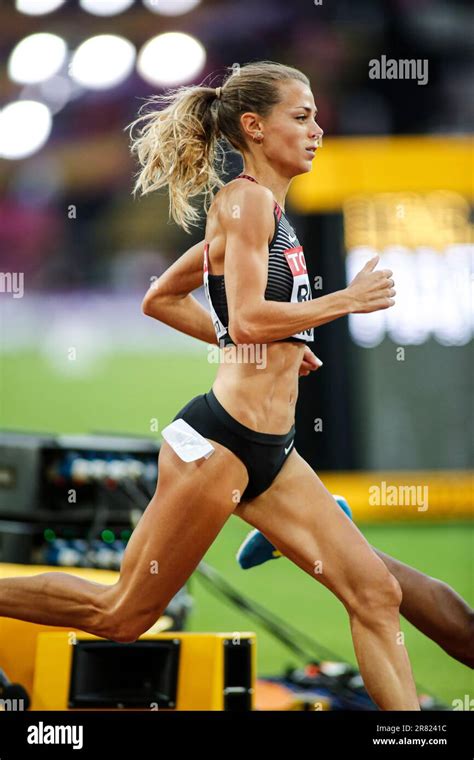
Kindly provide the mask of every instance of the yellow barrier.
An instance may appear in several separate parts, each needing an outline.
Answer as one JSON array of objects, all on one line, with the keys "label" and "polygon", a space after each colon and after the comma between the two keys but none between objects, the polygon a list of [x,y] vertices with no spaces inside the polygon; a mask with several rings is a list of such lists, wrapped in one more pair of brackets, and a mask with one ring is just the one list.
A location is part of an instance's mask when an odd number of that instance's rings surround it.
[{"label": "yellow barrier", "polygon": [[340,137],[324,138],[324,147],[317,152],[311,173],[295,177],[291,184],[288,197],[291,204],[299,213],[309,213],[340,210],[345,199],[355,194],[405,191],[424,192],[435,190],[457,191],[470,199],[474,197],[472,141],[467,137],[437,137],[408,136],[382,137]]},{"label": "yellow barrier", "polygon": [[[144,634],[138,641],[162,642],[172,640],[179,641],[180,646],[177,677],[176,703],[172,710],[224,710],[225,692],[243,691],[248,663],[250,667],[250,709],[255,709],[256,651],[256,635],[250,632],[216,633],[200,633],[179,631],[159,634]],[[31,710],[68,710],[69,691],[72,678],[74,650],[81,642],[97,641],[109,645],[104,640],[86,633],[78,633],[75,645],[71,643],[70,633],[41,633],[38,637],[35,664],[35,672]],[[239,657],[242,685],[238,677],[238,672],[234,666],[232,683],[226,684],[225,644],[233,646],[232,642],[238,634],[239,647],[248,640],[249,646],[249,660],[247,664]],[[114,645],[121,648],[121,658],[125,656],[124,646],[128,648],[134,645]],[[152,704],[140,709],[165,709]]]},{"label": "yellow barrier", "polygon": [[472,518],[473,512],[474,479],[472,471],[458,470],[447,471],[384,471],[362,472],[318,472],[319,477],[330,492],[344,496],[350,505],[356,521],[378,522],[408,520],[420,523],[435,520],[463,520]]}]

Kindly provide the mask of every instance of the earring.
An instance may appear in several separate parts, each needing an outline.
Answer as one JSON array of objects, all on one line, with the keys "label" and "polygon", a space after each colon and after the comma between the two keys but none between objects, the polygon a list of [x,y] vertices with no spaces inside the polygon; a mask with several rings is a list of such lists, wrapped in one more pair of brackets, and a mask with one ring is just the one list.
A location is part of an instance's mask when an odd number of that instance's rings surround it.
[{"label": "earring", "polygon": [[258,132],[253,136],[253,140],[256,142],[260,142],[262,139],[263,141],[263,134],[262,132]]}]

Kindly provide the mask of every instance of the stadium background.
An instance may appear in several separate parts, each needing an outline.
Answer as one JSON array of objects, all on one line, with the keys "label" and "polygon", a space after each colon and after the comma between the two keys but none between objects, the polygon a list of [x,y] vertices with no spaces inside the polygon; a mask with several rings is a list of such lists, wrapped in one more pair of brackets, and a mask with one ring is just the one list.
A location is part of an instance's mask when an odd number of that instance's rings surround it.
[{"label": "stadium background", "polygon": [[[51,12],[34,16],[7,2],[0,11],[0,188],[1,272],[24,272],[24,297],[16,298],[5,286],[1,295],[1,428],[76,433],[102,430],[149,436],[153,419],[161,430],[189,398],[210,388],[217,366],[207,361],[207,347],[141,315],[140,301],[151,280],[203,235],[198,228],[190,237],[168,221],[168,199],[164,193],[135,201],[131,196],[133,167],[125,129],[146,97],[169,86],[203,81],[219,85],[226,66],[267,58],[299,67],[309,76],[325,137],[310,175],[294,180],[287,209],[303,243],[311,277],[322,276],[320,295],[343,286],[357,256],[379,251],[394,270],[398,303],[389,319],[341,320],[317,330],[313,348],[325,366],[300,382],[297,447],[327,483],[346,495],[362,532],[374,546],[452,585],[469,603],[474,604],[470,474],[472,462],[472,328],[469,263],[472,252],[472,62],[468,50],[469,4],[461,2],[312,2],[203,0],[178,15],[180,2],[122,2],[123,12],[98,16],[77,2],[50,2]],[[235,563],[235,551],[248,530],[244,523],[232,517],[205,557],[234,584],[348,660],[355,662],[345,610],[332,595],[283,559],[244,573]],[[258,673],[276,673],[296,659],[245,615],[212,598],[200,584],[190,581],[195,603],[190,630],[256,630],[258,637]],[[402,620],[416,680],[448,702],[472,693],[472,675]],[[121,35],[139,52],[150,39],[175,31],[189,36],[174,40],[168,53],[155,52],[155,69],[146,67],[146,55],[124,67],[122,80],[101,84],[98,77],[113,53],[106,51],[82,73],[71,56],[86,39],[102,34]],[[368,506],[366,483],[393,482],[395,471],[404,483],[418,482],[429,487],[431,503],[427,512],[408,506]],[[54,33],[66,41],[68,52],[60,67],[42,81],[36,81],[44,55],[39,48],[14,59],[17,43],[38,32]],[[428,83],[408,79],[369,79],[369,60],[386,58],[428,60]],[[9,106],[22,101],[46,104],[52,124],[39,134],[44,112],[23,116],[21,130]],[[229,154],[226,170],[229,179],[241,169],[238,158]],[[186,47],[190,37],[203,47]]]}]

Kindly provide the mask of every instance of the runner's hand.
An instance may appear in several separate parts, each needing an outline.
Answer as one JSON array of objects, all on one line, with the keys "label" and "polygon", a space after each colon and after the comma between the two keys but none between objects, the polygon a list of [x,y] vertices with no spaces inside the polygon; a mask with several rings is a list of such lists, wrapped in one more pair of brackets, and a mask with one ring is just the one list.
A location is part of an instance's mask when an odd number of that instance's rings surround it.
[{"label": "runner's hand", "polygon": [[389,308],[395,304],[394,296],[397,292],[393,289],[394,283],[392,276],[393,272],[388,269],[374,271],[375,267],[380,259],[378,255],[370,259],[352,281],[346,290],[351,296],[353,303],[350,313],[368,313]]},{"label": "runner's hand", "polygon": [[308,346],[306,346],[304,352],[301,364],[299,370],[299,376],[305,376],[309,375],[311,371],[314,371],[318,369],[322,366],[322,362],[311,350]]}]

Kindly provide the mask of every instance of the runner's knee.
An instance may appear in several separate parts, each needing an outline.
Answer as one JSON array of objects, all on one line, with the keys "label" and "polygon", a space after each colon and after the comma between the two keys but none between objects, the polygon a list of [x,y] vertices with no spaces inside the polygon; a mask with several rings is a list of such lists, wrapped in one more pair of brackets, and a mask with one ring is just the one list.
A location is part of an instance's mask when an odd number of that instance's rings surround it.
[{"label": "runner's knee", "polygon": [[346,605],[350,614],[367,623],[372,623],[373,621],[385,619],[387,615],[398,614],[402,599],[402,590],[398,580],[385,568],[366,578],[365,582],[352,591]]}]

